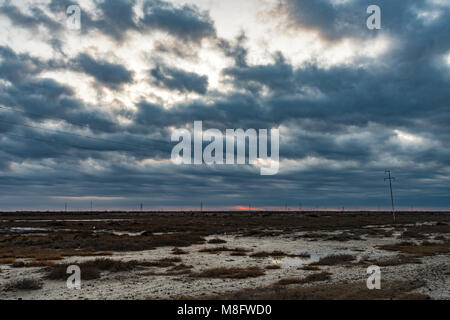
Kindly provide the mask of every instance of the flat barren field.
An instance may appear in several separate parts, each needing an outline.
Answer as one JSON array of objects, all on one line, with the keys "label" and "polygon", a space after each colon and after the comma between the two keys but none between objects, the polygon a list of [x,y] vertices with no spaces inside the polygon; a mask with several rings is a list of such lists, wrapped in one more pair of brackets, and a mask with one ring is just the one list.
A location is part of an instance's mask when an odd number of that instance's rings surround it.
[{"label": "flat barren field", "polygon": [[[429,299],[450,299],[450,212],[400,212],[394,225],[391,213],[371,212],[168,212],[9,213],[0,213],[0,299]],[[79,266],[81,273],[81,289],[68,288],[67,281],[70,276],[66,271],[69,265]],[[381,289],[368,290],[368,266],[379,266]]]}]

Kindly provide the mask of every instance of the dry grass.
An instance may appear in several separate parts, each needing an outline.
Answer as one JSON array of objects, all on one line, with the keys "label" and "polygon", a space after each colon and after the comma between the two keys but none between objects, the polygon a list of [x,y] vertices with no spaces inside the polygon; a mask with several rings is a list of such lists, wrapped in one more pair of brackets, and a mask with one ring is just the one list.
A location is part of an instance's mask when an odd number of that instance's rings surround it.
[{"label": "dry grass", "polygon": [[[9,235],[1,241],[4,246],[0,247],[0,258],[10,257],[23,258],[33,258],[37,253],[42,254],[58,254],[64,256],[100,255],[97,252],[102,252],[101,256],[113,251],[121,252],[126,251],[134,251],[151,250],[157,247],[171,246],[172,247],[185,247],[195,244],[203,244],[205,241],[202,236],[190,232],[143,236],[117,235],[109,233],[94,233],[90,231],[75,231],[81,226],[73,225],[74,231],[61,231],[50,233],[45,236],[33,234],[13,235]],[[110,227],[108,224],[105,228]]]},{"label": "dry grass", "polygon": [[69,265],[78,265],[81,270],[81,277],[86,280],[98,278],[100,276],[99,272],[104,271],[115,272],[130,271],[139,267],[155,266],[162,267],[173,266],[175,261],[182,261],[176,258],[170,259],[164,259],[153,262],[148,262],[132,260],[133,261],[122,261],[103,258],[99,258],[94,260],[82,262],[83,263],[60,264],[52,266],[46,276],[48,279],[59,280],[63,280],[67,279],[67,275],[66,270]]},{"label": "dry grass", "polygon": [[273,258],[288,257],[310,258],[310,254],[306,253],[297,254],[292,254],[286,253],[282,251],[277,251],[267,252],[263,251],[261,252],[257,252],[253,254],[250,255],[251,257],[256,258],[264,258],[271,257]]},{"label": "dry grass", "polygon": [[63,258],[61,254],[53,253],[39,253],[34,255],[34,259],[38,261],[58,260],[64,259]]},{"label": "dry grass", "polygon": [[177,255],[184,255],[190,253],[182,249],[178,248],[173,248],[171,251],[172,254]]},{"label": "dry grass", "polygon": [[214,268],[204,270],[198,273],[192,274],[193,277],[202,278],[221,278],[240,279],[257,277],[265,275],[264,270],[258,267],[248,266],[250,267],[242,268],[232,267],[228,268],[224,267]]},{"label": "dry grass", "polygon": [[331,273],[326,272],[323,272],[319,273],[311,274],[303,278],[288,278],[282,279],[277,282],[277,285],[283,285],[300,284],[304,284],[314,282],[318,282],[328,280],[331,278]]},{"label": "dry grass", "polygon": [[11,257],[9,258],[1,258],[0,260],[0,264],[11,264],[15,263],[16,259],[17,258]]},{"label": "dry grass", "polygon": [[5,285],[5,291],[28,290],[38,290],[42,288],[42,282],[36,279],[30,278],[25,278],[23,279],[14,281],[9,283]]},{"label": "dry grass", "polygon": [[395,266],[407,264],[422,264],[422,261],[416,257],[401,255],[396,255],[398,256],[391,257],[384,259],[376,261],[368,260],[364,260],[358,263],[358,264],[366,266],[372,265],[376,265],[382,267],[391,266]]},{"label": "dry grass", "polygon": [[281,266],[276,264],[271,264],[273,265],[269,265],[265,267],[265,269],[270,270],[282,269],[281,268]]},{"label": "dry grass", "polygon": [[[70,276],[67,272],[67,265],[55,265],[51,270],[46,276],[47,279],[54,280],[66,280]],[[80,271],[81,271],[80,275],[82,280],[91,280],[100,278],[100,270],[97,268],[89,266],[83,266],[85,267],[80,267]]]},{"label": "dry grass", "polygon": [[[18,259],[22,258],[26,259],[45,260],[60,260],[64,257],[81,256],[81,257],[94,256],[110,256],[114,253],[109,251],[99,252],[90,251],[72,250],[51,250],[35,248],[23,247],[21,248],[13,247],[11,248],[0,248],[0,261],[3,259]],[[4,250],[8,249],[8,251]]]},{"label": "dry grass", "polygon": [[326,238],[327,241],[334,241],[345,242],[353,240],[361,240],[361,239],[360,235],[357,235],[352,233],[346,232],[342,232],[342,233],[334,235],[331,236]]},{"label": "dry grass", "polygon": [[243,251],[232,251],[230,254],[230,256],[247,256],[247,253]]},{"label": "dry grass", "polygon": [[326,256],[320,259],[319,261],[311,263],[310,265],[315,266],[325,265],[327,266],[343,264],[346,264],[355,260],[356,259],[353,255],[347,254],[338,254],[336,255],[332,255]]},{"label": "dry grass", "polygon": [[226,241],[222,239],[214,238],[216,239],[212,239],[207,242],[210,244],[222,244],[226,243]]},{"label": "dry grass", "polygon": [[415,230],[410,230],[412,229],[404,231],[401,235],[400,238],[405,239],[424,239],[428,237],[422,233]]},{"label": "dry grass", "polygon": [[436,244],[428,243],[424,245],[423,244],[419,245],[412,244],[408,243],[398,243],[400,244],[384,245],[378,247],[384,250],[391,251],[395,251],[400,252],[405,254],[409,254],[417,256],[430,256],[438,254],[443,254],[450,253],[450,243]]},{"label": "dry grass", "polygon": [[242,248],[228,248],[224,246],[221,247],[205,248],[199,250],[198,252],[202,253],[217,254],[221,253],[222,252],[231,252],[232,255],[246,255],[246,252],[249,252],[249,250]]},{"label": "dry grass", "polygon": [[215,296],[187,297],[180,297],[181,299],[200,300],[381,300],[379,299],[389,300],[393,299],[400,300],[405,300],[428,299],[428,296],[412,292],[410,292],[423,286],[424,282],[417,281],[413,282],[403,281],[396,281],[390,282],[384,281],[380,290],[368,290],[366,286],[365,282],[351,283],[327,284],[317,284],[309,286],[302,286],[288,287],[277,285],[252,289],[246,289]]},{"label": "dry grass", "polygon": [[34,261],[28,262],[18,261],[12,264],[13,269],[14,268],[19,268],[38,267],[46,267],[55,265],[55,262],[53,261]]},{"label": "dry grass", "polygon": [[145,264],[135,260],[129,261],[123,261],[103,258],[99,258],[94,260],[84,262],[79,264],[80,268],[85,267],[91,267],[99,269],[99,270],[115,272],[128,271],[135,269],[137,266]]},{"label": "dry grass", "polygon": [[191,269],[194,267],[190,265],[180,264],[179,264],[169,269],[168,271],[178,271],[182,270]]},{"label": "dry grass", "polygon": [[146,262],[145,263],[141,263],[141,265],[150,267],[154,267],[163,268],[172,267],[176,265],[176,263],[180,263],[183,261],[179,258],[176,257],[172,258],[163,258],[159,260]]},{"label": "dry grass", "polygon": [[139,275],[144,276],[172,276],[187,275],[192,273],[191,268],[192,270],[193,266],[182,264],[180,264],[170,268],[165,272],[152,272],[154,271],[142,273]]},{"label": "dry grass", "polygon": [[306,265],[297,269],[300,269],[298,270],[313,271],[319,271],[321,270],[320,267],[312,265]]},{"label": "dry grass", "polygon": [[65,257],[78,256],[82,257],[97,256],[112,256],[113,254],[113,252],[109,251],[102,251],[98,252],[92,251],[88,251],[70,250],[65,250],[61,252],[61,255]]}]

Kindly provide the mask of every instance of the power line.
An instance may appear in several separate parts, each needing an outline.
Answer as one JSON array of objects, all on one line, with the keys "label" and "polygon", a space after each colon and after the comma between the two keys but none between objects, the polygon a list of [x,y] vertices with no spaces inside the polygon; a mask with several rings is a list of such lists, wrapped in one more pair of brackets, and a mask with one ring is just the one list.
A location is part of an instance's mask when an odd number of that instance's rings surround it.
[{"label": "power line", "polygon": [[392,180],[395,180],[395,177],[391,177],[391,171],[389,170],[385,170],[385,175],[387,172],[388,176],[388,177],[383,180],[389,180],[390,192],[392,208],[392,211],[394,223],[395,223],[396,219],[395,213],[394,202],[393,192],[392,185]]}]

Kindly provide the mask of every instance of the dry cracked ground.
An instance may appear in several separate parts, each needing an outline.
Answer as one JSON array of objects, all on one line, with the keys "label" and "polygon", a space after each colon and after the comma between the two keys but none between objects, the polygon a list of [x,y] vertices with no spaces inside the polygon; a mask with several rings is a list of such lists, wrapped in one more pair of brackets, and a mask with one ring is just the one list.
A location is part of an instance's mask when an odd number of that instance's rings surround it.
[{"label": "dry cracked ground", "polygon": [[[408,212],[399,213],[396,223],[392,223],[391,214],[378,212],[247,212],[232,213],[206,212],[137,213],[125,212],[70,213],[0,213],[0,299],[450,299],[450,213]],[[368,278],[367,267],[377,265],[381,272],[381,290],[368,290],[366,283]],[[67,288],[67,268],[71,265],[78,265],[81,271],[81,289]]]}]

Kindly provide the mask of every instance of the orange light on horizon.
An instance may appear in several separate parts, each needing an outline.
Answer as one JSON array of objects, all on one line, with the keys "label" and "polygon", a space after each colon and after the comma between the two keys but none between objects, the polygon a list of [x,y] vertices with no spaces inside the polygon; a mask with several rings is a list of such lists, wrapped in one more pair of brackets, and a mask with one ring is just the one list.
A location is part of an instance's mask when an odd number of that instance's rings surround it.
[{"label": "orange light on horizon", "polygon": [[232,208],[232,209],[240,211],[261,211],[265,210],[264,208],[260,208],[254,207],[256,208],[252,207],[250,208],[247,206],[235,206],[233,207]]}]

